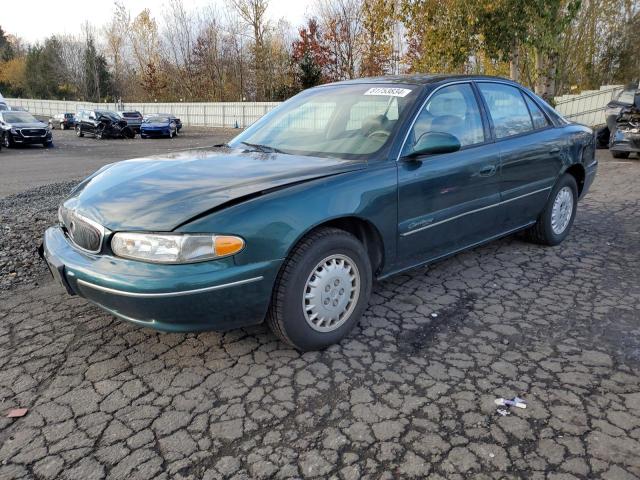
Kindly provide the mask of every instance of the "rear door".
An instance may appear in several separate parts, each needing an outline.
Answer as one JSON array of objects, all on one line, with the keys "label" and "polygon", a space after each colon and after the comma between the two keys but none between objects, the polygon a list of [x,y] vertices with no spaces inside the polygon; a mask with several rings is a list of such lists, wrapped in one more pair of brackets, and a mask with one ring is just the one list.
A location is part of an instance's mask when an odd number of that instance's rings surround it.
[{"label": "rear door", "polygon": [[[494,207],[499,204],[499,153],[491,141],[488,125],[484,119],[475,89],[470,81],[445,86],[433,93],[419,114],[410,130],[398,164],[399,205],[398,210],[399,226],[398,257],[401,268],[425,262],[472,245],[496,234],[501,226]],[[409,158],[405,156],[419,138],[427,132],[443,132],[456,136],[462,147],[458,152]]]},{"label": "rear door", "polygon": [[566,151],[566,142],[560,129],[556,128],[528,94],[519,88],[504,83],[490,82],[478,82],[477,84],[484,100],[501,158],[501,177],[500,186],[501,208],[505,230],[514,229],[534,221],[541,212],[562,167],[562,159]]}]

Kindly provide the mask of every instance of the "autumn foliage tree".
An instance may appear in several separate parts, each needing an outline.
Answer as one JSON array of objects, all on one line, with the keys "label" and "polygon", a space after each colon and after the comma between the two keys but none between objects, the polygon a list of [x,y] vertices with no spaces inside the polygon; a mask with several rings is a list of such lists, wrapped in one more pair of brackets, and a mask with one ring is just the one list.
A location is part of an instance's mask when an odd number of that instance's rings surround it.
[{"label": "autumn foliage tree", "polygon": [[294,41],[292,47],[292,61],[297,67],[298,82],[303,89],[312,87],[322,83],[324,75],[323,70],[329,62],[328,53],[328,48],[323,44],[322,37],[317,20],[314,18],[309,18],[306,26],[299,29],[299,38]]}]

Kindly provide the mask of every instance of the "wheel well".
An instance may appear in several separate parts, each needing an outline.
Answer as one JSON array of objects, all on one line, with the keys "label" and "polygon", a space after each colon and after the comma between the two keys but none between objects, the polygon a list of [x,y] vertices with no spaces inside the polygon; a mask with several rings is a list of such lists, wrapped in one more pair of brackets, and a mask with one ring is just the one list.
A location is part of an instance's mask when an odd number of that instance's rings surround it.
[{"label": "wheel well", "polygon": [[585,176],[585,171],[584,167],[580,164],[572,164],[566,171],[566,173],[571,174],[575,178],[578,189],[578,195],[581,194],[584,186]]},{"label": "wheel well", "polygon": [[369,257],[374,275],[380,271],[384,262],[384,245],[382,237],[377,228],[370,222],[358,217],[343,217],[331,220],[316,226],[312,231],[325,227],[332,227],[340,229],[350,233],[356,237],[364,246]]}]

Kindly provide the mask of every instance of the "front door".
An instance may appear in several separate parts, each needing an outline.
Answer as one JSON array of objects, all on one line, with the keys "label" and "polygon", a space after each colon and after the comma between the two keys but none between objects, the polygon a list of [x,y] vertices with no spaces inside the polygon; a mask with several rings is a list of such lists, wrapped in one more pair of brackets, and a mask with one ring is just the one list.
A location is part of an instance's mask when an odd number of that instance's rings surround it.
[{"label": "front door", "polygon": [[[499,203],[499,153],[490,139],[489,131],[479,107],[478,98],[471,83],[459,83],[440,88],[433,94],[419,114],[409,134],[398,164],[398,181],[399,195],[398,210],[399,226],[398,257],[399,268],[415,265],[443,256],[482,241],[500,232],[502,220],[496,207]],[[432,132],[445,133],[455,136],[460,142],[461,148],[458,152],[412,157],[406,157],[423,134]]]}]

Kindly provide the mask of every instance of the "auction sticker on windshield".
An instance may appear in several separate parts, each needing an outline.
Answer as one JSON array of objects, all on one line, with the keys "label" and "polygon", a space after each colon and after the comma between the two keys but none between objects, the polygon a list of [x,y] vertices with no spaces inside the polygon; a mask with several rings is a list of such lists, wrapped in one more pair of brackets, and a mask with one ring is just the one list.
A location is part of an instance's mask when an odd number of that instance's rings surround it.
[{"label": "auction sticker on windshield", "polygon": [[364,95],[391,96],[398,97],[404,97],[410,93],[411,93],[411,89],[400,88],[384,87],[375,87],[371,88],[364,93]]}]

